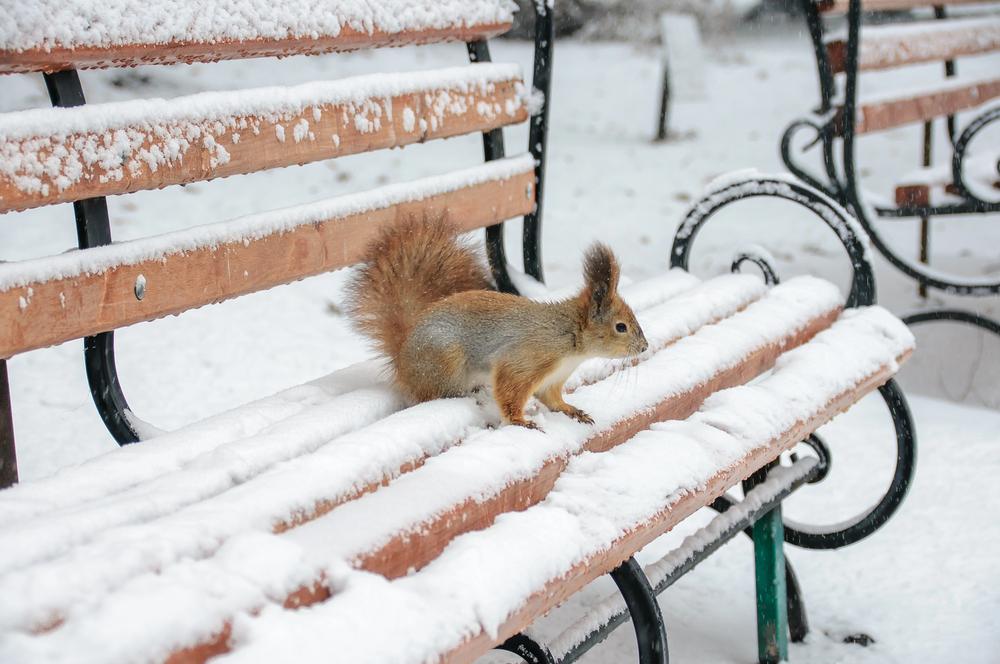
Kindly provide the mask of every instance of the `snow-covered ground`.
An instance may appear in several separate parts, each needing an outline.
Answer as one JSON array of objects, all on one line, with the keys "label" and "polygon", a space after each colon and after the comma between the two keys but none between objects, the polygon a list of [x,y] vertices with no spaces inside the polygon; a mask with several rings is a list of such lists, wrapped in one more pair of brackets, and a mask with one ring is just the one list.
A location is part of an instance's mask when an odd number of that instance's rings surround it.
[{"label": "snow-covered ground", "polygon": [[[918,332],[918,354],[903,375],[917,423],[920,446],[916,484],[899,515],[871,539],[839,552],[792,551],[814,631],[805,645],[792,647],[797,662],[945,662],[960,648],[962,661],[991,663],[1000,642],[1000,577],[993,563],[1000,548],[1000,452],[1000,414],[987,408],[1000,406],[1000,342],[949,324]],[[577,283],[582,249],[599,236],[622,256],[626,277],[648,277],[664,269],[675,226],[709,180],[737,168],[781,170],[776,144],[784,125],[816,104],[816,85],[811,52],[803,35],[788,29],[775,33],[716,40],[706,47],[704,98],[680,100],[671,112],[676,141],[652,144],[660,71],[657,51],[620,44],[559,43],[556,49],[544,246],[547,280],[555,287]],[[342,314],[341,271],[116,333],[121,380],[134,412],[157,427],[169,429],[322,375],[368,355]],[[481,160],[480,139],[473,136],[339,160],[110,199],[113,234],[119,240],[141,237],[475,165]],[[16,357],[9,364],[21,476],[28,480],[115,448],[90,402],[78,341]],[[84,88],[93,102],[297,83],[363,73],[447,66],[464,62],[464,46],[445,45],[334,56],[83,73]],[[675,661],[742,663],[755,658],[751,547],[737,539],[666,593],[663,602]],[[700,275],[724,271],[737,247],[763,243],[776,258],[782,276],[809,272],[846,284],[846,263],[838,243],[825,227],[789,204],[755,200],[732,207],[710,223],[697,241],[693,266]],[[837,522],[870,501],[886,481],[894,456],[888,418],[877,398],[871,398],[830,427],[835,469],[824,483],[805,489],[787,503],[791,515]],[[935,221],[931,261],[937,266],[976,276],[1000,272],[1000,229],[992,218]],[[0,223],[0,260],[13,260],[62,252],[76,244],[71,207],[62,206],[9,215]],[[892,177],[919,164],[919,128],[910,127],[862,139],[860,153],[866,188],[889,197]],[[48,105],[40,76],[3,78],[0,112]],[[921,306],[914,286],[877,258],[881,302],[899,313]],[[602,580],[538,627],[551,634],[611,590]],[[586,657],[588,662],[624,662],[633,645],[627,627]],[[907,87],[938,70],[918,66],[900,75],[873,74],[868,84]],[[889,239],[908,256],[916,255],[916,222],[894,222]],[[494,60],[519,62],[530,72],[531,47],[499,41],[493,45]],[[932,304],[958,304],[1000,316],[1000,298],[958,301],[932,294]],[[981,75],[996,71],[1000,56],[963,61],[961,71]],[[521,152],[527,133],[521,128],[507,131],[509,154]],[[841,643],[843,636],[861,631],[875,637],[869,648]],[[678,532],[649,548],[661,551],[683,534]],[[918,393],[967,401],[960,406]],[[997,143],[996,131],[979,140]],[[516,241],[508,249],[518,260]]]}]

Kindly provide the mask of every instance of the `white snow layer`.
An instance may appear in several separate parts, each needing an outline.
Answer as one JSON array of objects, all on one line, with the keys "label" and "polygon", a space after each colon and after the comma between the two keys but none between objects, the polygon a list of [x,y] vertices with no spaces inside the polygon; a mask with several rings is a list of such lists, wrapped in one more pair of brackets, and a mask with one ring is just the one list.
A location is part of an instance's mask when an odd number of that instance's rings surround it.
[{"label": "white snow layer", "polygon": [[[804,346],[786,353],[771,374],[758,383],[718,392],[689,420],[659,423],[609,452],[575,456],[545,501],[522,512],[503,514],[491,527],[456,538],[434,562],[415,574],[393,581],[358,572],[347,572],[335,558],[328,562],[335,595],[329,602],[293,612],[269,604],[259,615],[239,615],[234,628],[235,650],[217,661],[229,663],[274,661],[295,642],[298,662],[327,661],[331,652],[349,662],[428,662],[480,633],[496,638],[498,629],[533,593],[570,572],[575,565],[608,551],[621,536],[654,520],[684,495],[697,490],[722,468],[732,466],[752,450],[767,446],[794,424],[822,413],[831,400],[884,366],[894,367],[896,358],[912,348],[913,338],[903,324],[878,307],[846,313],[835,325]],[[327,540],[299,541],[322,559],[329,550],[308,545],[328,543],[341,533],[328,533]],[[382,638],[386,624],[393,624],[395,639]]]},{"label": "white snow layer", "polygon": [[341,0],[334,2],[323,0],[205,0],[195,3],[185,0],[33,0],[29,2],[0,2],[0,49],[12,50],[149,45],[201,42],[206,43],[338,36],[345,27],[364,33],[380,32],[393,33],[510,22],[517,5],[509,0]]},{"label": "white snow layer", "polygon": [[36,283],[102,273],[118,266],[165,259],[170,256],[229,243],[253,241],[302,226],[419,200],[483,183],[507,179],[534,170],[534,160],[529,153],[406,183],[400,183],[298,206],[244,216],[232,220],[199,226],[155,236],[41,258],[0,264],[0,290],[8,290]]},{"label": "white snow layer", "polygon": [[[819,461],[813,457],[806,457],[798,460],[790,466],[780,466],[769,471],[767,479],[752,490],[732,508],[714,517],[710,523],[686,537],[680,545],[658,560],[643,567],[651,587],[655,588],[669,576],[715,541],[723,533],[809,473]],[[587,612],[567,628],[548,644],[550,652],[557,661],[561,660],[576,646],[592,633],[609,623],[614,618],[625,613],[628,609],[620,592],[614,592],[589,608]]]},{"label": "white snow layer", "polygon": [[[17,589],[27,601],[0,607],[0,628],[29,629],[71,610],[84,611],[87,602],[137,574],[164,567],[181,558],[209,556],[222,541],[246,529],[270,530],[274,525],[313,510],[318,501],[347,498],[369,484],[397,475],[403,465],[438,453],[497,419],[495,412],[481,408],[470,398],[424,403],[389,415],[403,406],[397,394],[377,378],[377,364],[367,363],[157,439],[156,445],[126,447],[45,480],[22,484],[0,493],[0,519],[6,541],[19,544],[0,550],[0,588]],[[623,296],[637,306],[638,315],[652,338],[677,337],[736,310],[764,292],[759,279],[749,276],[728,276],[716,281],[714,288],[691,288],[698,280],[677,269],[651,281],[661,295],[658,299],[647,282],[622,288]],[[692,307],[690,293],[715,306]]]},{"label": "white snow layer", "polygon": [[[381,128],[381,116],[392,117],[392,97],[424,92],[432,128],[444,123],[449,115],[465,113],[472,103],[471,92],[489,93],[497,82],[522,81],[519,65],[483,63],[430,71],[374,74],[330,81],[318,81],[290,87],[271,87],[237,91],[207,92],[168,100],[147,99],[63,108],[32,109],[0,115],[0,174],[22,192],[48,194],[52,186],[62,191],[97,170],[102,181],[127,179],[182,161],[190,148],[210,149],[208,165],[214,168],[231,160],[225,145],[237,142],[240,131],[262,132],[262,125],[297,120],[291,131],[293,141],[330,141],[331,151],[339,147],[339,134],[318,136],[311,132],[308,118],[302,116],[308,109],[316,122],[331,105],[343,106],[343,122],[366,134]],[[518,96],[502,109],[497,104],[475,103],[478,114],[492,119],[504,113],[512,117],[527,103],[529,92],[521,85]],[[275,127],[279,141],[285,141],[284,124]],[[411,125],[405,132],[425,131]]]},{"label": "white snow layer", "polygon": [[[646,521],[716,473],[795,424],[823,410],[828,401],[911,348],[914,339],[899,321],[878,307],[845,313],[837,323],[804,346],[784,354],[772,374],[757,383],[716,393],[688,421],[657,424],[609,453],[576,455],[546,501],[524,512],[502,515],[492,527],[457,538],[437,560],[413,576],[392,582],[348,568],[339,538],[371,542],[386,509],[426,517],[435,511],[439,492],[455,498],[457,485],[478,485],[468,495],[479,497],[528,472],[544,457],[576,450],[591,431],[562,416],[549,416],[545,423],[548,435],[513,427],[475,434],[385,487],[279,537],[244,527],[209,558],[162,559],[148,571],[116,579],[116,569],[144,557],[156,559],[158,551],[182,535],[211,549],[219,545],[220,533],[212,525],[269,504],[275,495],[244,491],[224,510],[202,509],[136,528],[114,548],[90,550],[88,558],[59,557],[4,576],[7,593],[20,586],[18,607],[4,607],[5,626],[0,634],[0,660],[9,661],[123,662],[158,656],[212,636],[236,613],[234,661],[280,661],[272,649],[294,642],[302,661],[325,660],[335,651],[346,661],[422,661],[483,630],[491,634],[534,591]],[[791,280],[733,317],[683,338],[638,367],[633,390],[609,380],[580,389],[570,400],[584,404],[602,425],[671,391],[706,370],[703,361],[724,366],[727,356],[742,357],[740,343],[761,343],[839,302],[833,287],[806,277]],[[323,605],[291,612],[278,608],[285,595],[321,575],[336,595]],[[76,596],[72,608],[56,628],[37,634],[26,633],[25,612],[39,619],[44,602],[65,593]],[[280,483],[290,490],[303,481],[336,484],[337,465],[319,464],[315,453]],[[393,428],[388,419],[383,433],[405,440],[428,422],[401,421]],[[357,503],[369,506],[345,525],[337,514]],[[402,639],[376,638],[388,620]],[[379,436],[368,436],[353,455],[380,444]],[[452,418],[468,400],[453,400]],[[77,578],[99,571],[88,583],[77,585]],[[424,478],[423,490],[413,491],[415,476]],[[396,497],[388,502],[368,500],[383,494]],[[444,401],[424,405],[429,408],[448,407]]]},{"label": "white snow layer", "polygon": [[361,497],[324,516],[284,534],[313,550],[323,550],[338,558],[352,560],[381,547],[398,534],[422,531],[429,520],[466,500],[483,501],[513,483],[533,477],[547,461],[577,454],[597,431],[605,431],[636,413],[704,384],[721,371],[738,364],[757,348],[777,343],[818,315],[831,311],[841,304],[840,294],[830,283],[802,276],[775,287],[762,298],[716,324],[706,326],[676,341],[638,366],[626,381],[604,381],[576,389],[568,401],[589,413],[595,420],[595,426],[583,425],[564,416],[540,413],[532,419],[540,420],[546,434],[514,427],[480,432],[379,491]]}]

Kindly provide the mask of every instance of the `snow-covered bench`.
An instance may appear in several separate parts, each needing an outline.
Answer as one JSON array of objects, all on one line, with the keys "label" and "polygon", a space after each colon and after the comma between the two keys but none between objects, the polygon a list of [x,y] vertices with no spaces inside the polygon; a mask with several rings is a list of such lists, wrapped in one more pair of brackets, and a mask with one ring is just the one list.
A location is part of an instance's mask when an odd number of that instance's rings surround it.
[{"label": "snow-covered bench", "polygon": [[[1000,77],[995,66],[971,77],[958,75],[956,59],[974,56],[995,58],[1000,49],[1000,17],[994,5],[974,1],[944,3],[925,0],[802,0],[816,56],[821,97],[815,116],[796,121],[787,129],[781,145],[785,162],[792,171],[851,209],[863,224],[876,246],[895,266],[920,283],[922,293],[929,287],[959,294],[983,295],[1000,293],[1000,282],[994,277],[979,278],[944,274],[929,268],[929,218],[940,215],[1000,212],[1000,166],[995,148],[991,150],[983,130],[1000,118]],[[881,197],[862,191],[858,165],[858,136],[923,123],[923,158],[920,170],[900,169],[891,196]],[[919,218],[921,222],[920,262],[909,261],[885,241],[875,224],[877,218]],[[801,165],[792,149],[792,138],[801,128],[816,132],[823,148],[823,176]],[[910,10],[914,20],[881,24],[863,20],[865,12]],[[948,133],[948,149],[936,165],[932,156],[935,122]],[[840,14],[847,12],[846,35],[828,31],[822,17],[826,13]],[[920,84],[903,89],[878,89],[889,81],[914,73]],[[940,75],[914,72],[913,66],[927,66],[943,62]],[[955,119],[959,113],[973,114],[960,130]],[[906,69],[893,77],[887,70]]]},{"label": "snow-covered bench", "polygon": [[[535,662],[570,662],[631,613],[643,662],[666,661],[665,631],[654,596],[743,528],[753,527],[756,549],[761,660],[775,661],[786,654],[786,569],[781,542],[840,547],[868,535],[896,509],[912,469],[912,438],[905,403],[890,377],[913,350],[913,339],[900,321],[871,303],[870,272],[861,242],[843,209],[789,181],[727,181],[693,210],[678,234],[670,262],[681,267],[700,225],[729,198],[765,192],[803,201],[833,227],[857,260],[848,310],[834,285],[805,276],[775,286],[739,273],[702,280],[679,268],[624,288],[651,345],[635,363],[588,362],[566,383],[574,401],[595,417],[593,426],[541,411],[545,432],[505,426],[471,397],[406,406],[376,362],[365,363],[0,493],[0,662],[100,662],[315,661],[380,662],[468,661],[501,644]],[[528,270],[536,274],[547,96],[532,117],[531,155],[504,158],[499,126],[527,121],[531,99],[515,67],[482,63],[445,71],[373,76],[287,88],[10,113],[0,117],[0,207],[6,211],[74,200],[81,223],[81,251],[0,266],[0,358],[87,335],[95,399],[112,433],[124,444],[137,434],[114,373],[112,330],[355,263],[374,232],[399,215],[445,212],[465,230],[486,227],[490,264],[500,286],[511,288],[498,223],[524,214]],[[381,2],[325,14],[306,0],[275,16],[269,33],[252,33],[235,18],[204,34],[169,16],[187,5],[166,0],[134,2],[131,19],[90,31],[45,33],[63,7],[53,0],[4,37],[1,61],[11,71],[307,52],[487,36],[511,21],[507,2]],[[471,132],[483,132],[488,164],[410,183],[140,240],[111,244],[103,197]],[[782,528],[780,503],[793,489],[824,474],[827,451],[813,431],[877,387],[890,404],[901,448],[897,479],[881,501],[852,522],[823,529]],[[623,592],[546,645],[522,630],[593,579],[610,571]],[[709,505],[726,512],[666,558],[642,571],[632,554],[694,512]],[[535,86],[546,92],[551,52],[551,11],[538,2]],[[64,70],[47,78],[55,102],[82,102],[75,71]],[[779,456],[806,438],[817,452],[778,468]],[[253,14],[281,4],[247,1],[224,4]],[[743,481],[746,497],[737,505],[723,494]],[[804,635],[804,616],[797,601],[792,630]],[[14,459],[9,417],[0,440]],[[489,59],[485,43],[468,47],[475,60]],[[148,7],[157,30],[137,29]]]}]

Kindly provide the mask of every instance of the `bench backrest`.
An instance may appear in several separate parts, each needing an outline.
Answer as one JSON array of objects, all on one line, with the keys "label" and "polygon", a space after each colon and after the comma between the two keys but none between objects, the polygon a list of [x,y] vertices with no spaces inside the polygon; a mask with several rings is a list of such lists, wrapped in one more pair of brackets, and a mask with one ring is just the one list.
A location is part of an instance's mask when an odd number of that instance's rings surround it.
[{"label": "bench backrest", "polygon": [[[938,7],[944,5],[967,5],[988,3],[992,0],[951,0],[946,3],[934,0],[863,0],[862,5],[863,9],[870,12],[895,11]],[[848,11],[851,0],[818,0],[816,3],[819,10],[826,13],[843,13]]]},{"label": "bench backrest", "polygon": [[[858,77],[862,72],[895,68],[932,62],[944,62],[947,76],[955,75],[955,58],[1000,52],[1000,15],[968,16],[950,20],[944,3],[921,0],[822,0],[813,6],[821,13],[848,13],[847,35],[824,39],[813,29],[820,66],[825,110],[830,105],[834,87],[833,76],[846,73],[846,110],[854,111]],[[878,131],[954,113],[976,105],[986,99],[1000,96],[1000,77],[986,80],[969,82],[934,91],[933,95],[916,93],[910,97],[867,103],[857,109],[854,131],[859,134]],[[861,30],[862,12],[917,9],[934,9],[934,19],[874,26]],[[972,5],[979,0],[958,0],[947,5]]]},{"label": "bench backrest", "polygon": [[[517,66],[484,63],[434,72],[375,75],[289,87],[202,94],[170,100],[147,100],[10,113],[0,116],[0,213],[152,189],[479,132],[500,145],[488,158],[504,156],[498,128],[528,120],[528,96]],[[411,183],[137,241],[0,267],[0,358],[175,313],[352,264],[381,225],[401,216],[446,213],[465,230],[495,225],[507,219],[536,212],[535,162],[523,157]],[[358,10],[329,9],[329,3],[306,0],[294,11],[269,10],[270,3],[252,3],[264,16],[223,15],[204,28],[191,22],[184,4],[165,0],[132,4],[136,15],[101,17],[108,24],[67,37],[58,28],[61,14],[73,11],[52,0],[35,12],[14,12],[0,39],[1,73],[217,60],[275,55],[306,54],[443,41],[479,42],[510,28],[510,4],[500,1],[406,3],[408,11],[394,15],[391,2]],[[182,15],[170,21],[169,8]]]},{"label": "bench backrest", "polygon": [[16,8],[0,10],[4,20],[0,33],[0,73],[56,72],[64,70],[215,61],[259,57],[328,53],[380,47],[452,41],[474,42],[491,38],[508,31],[512,24],[509,3],[487,0],[424,2],[333,3],[320,0],[296,0],[282,3],[263,0],[212,5],[188,3],[183,0],[126,0],[96,16],[83,16],[75,3],[62,0],[33,0],[30,11]]}]

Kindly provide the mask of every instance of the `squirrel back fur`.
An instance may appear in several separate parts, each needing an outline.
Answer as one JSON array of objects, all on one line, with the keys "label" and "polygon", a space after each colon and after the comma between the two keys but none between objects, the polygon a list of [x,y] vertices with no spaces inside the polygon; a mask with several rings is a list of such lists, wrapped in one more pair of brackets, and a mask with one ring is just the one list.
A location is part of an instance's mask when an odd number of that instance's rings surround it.
[{"label": "squirrel back fur", "polygon": [[389,359],[398,376],[403,345],[420,317],[430,305],[458,292],[492,289],[486,268],[471,249],[460,241],[453,226],[444,219],[410,219],[387,226],[368,249],[363,263],[348,286],[348,308],[357,328],[374,342],[377,351]]}]

